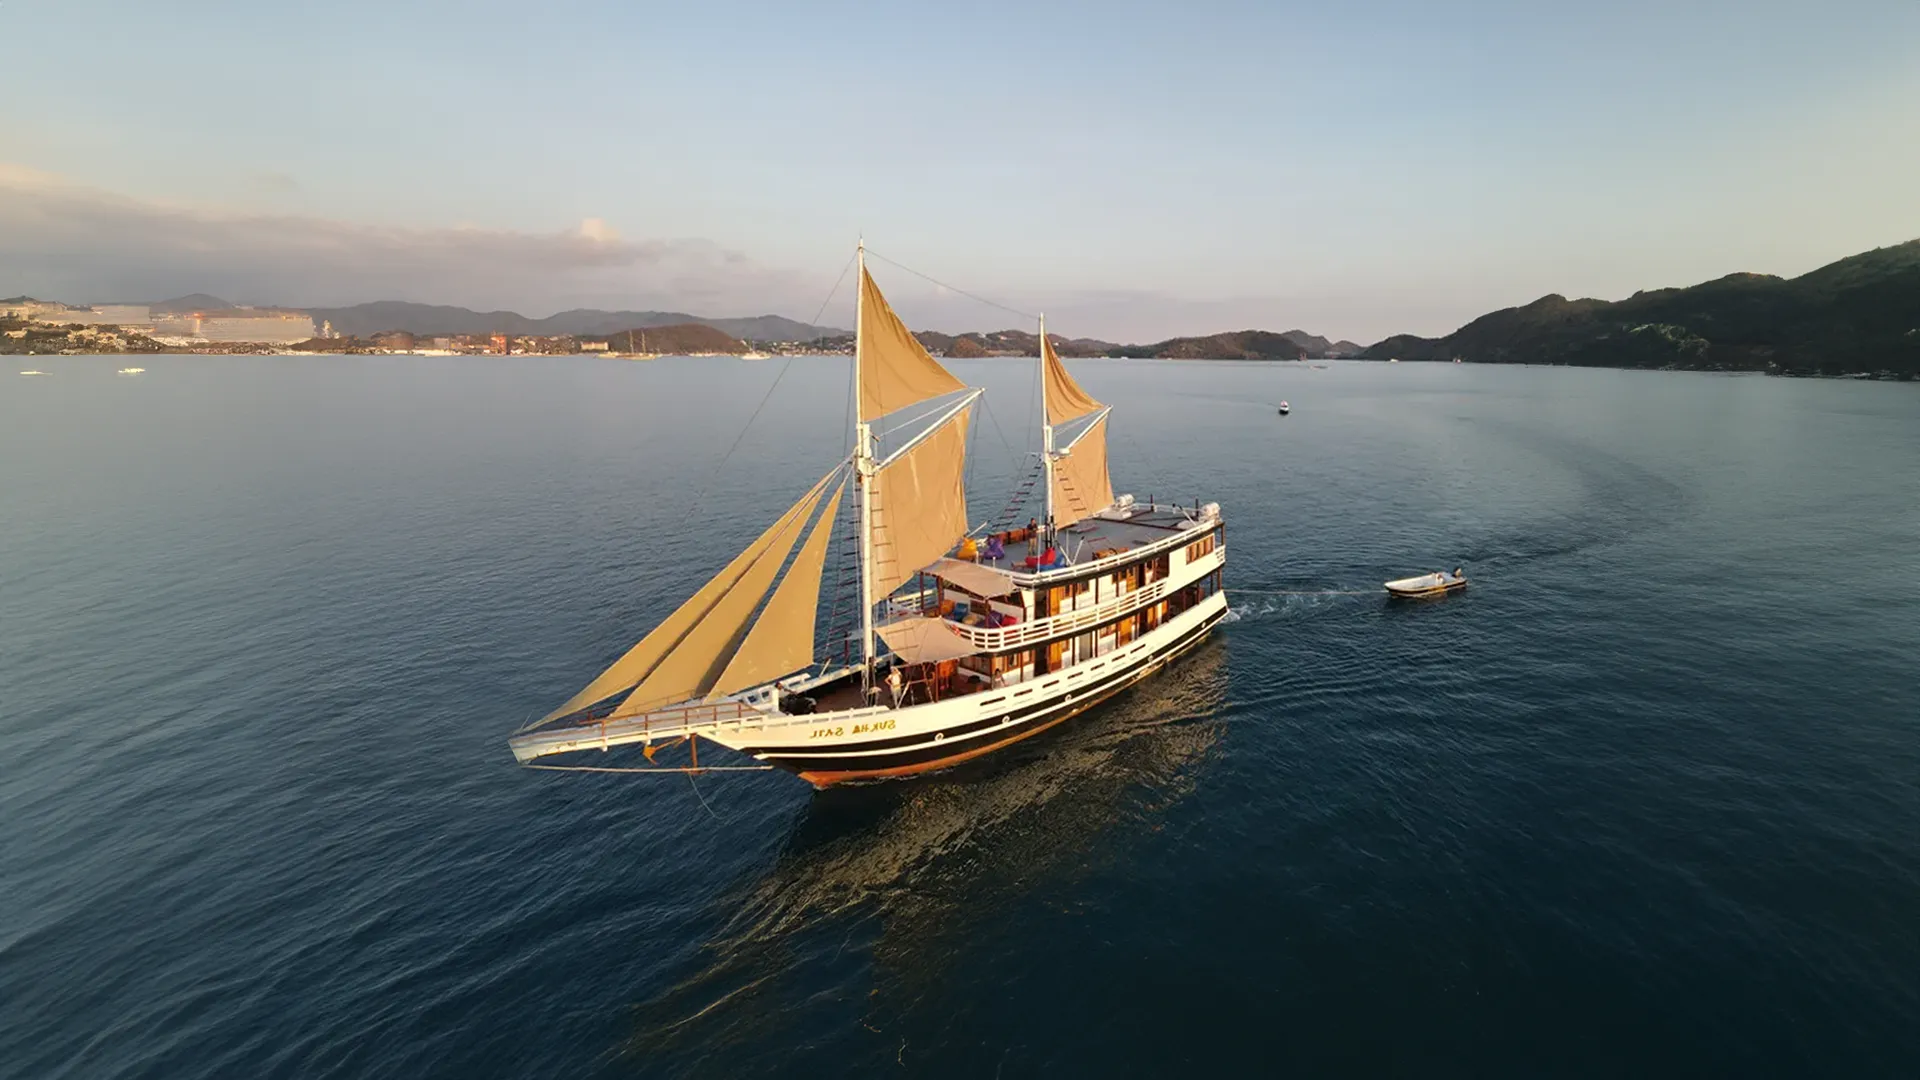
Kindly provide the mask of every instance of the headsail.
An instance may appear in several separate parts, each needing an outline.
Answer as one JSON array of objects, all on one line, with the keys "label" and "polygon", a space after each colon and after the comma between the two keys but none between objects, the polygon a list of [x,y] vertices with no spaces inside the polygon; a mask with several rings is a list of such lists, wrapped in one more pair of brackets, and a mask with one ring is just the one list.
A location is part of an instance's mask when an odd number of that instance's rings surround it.
[{"label": "headsail", "polygon": [[840,471],[837,466],[736,558],[657,627],[582,690],[538,722],[544,724],[631,689],[649,676],[680,644],[783,536],[787,538],[779,559],[783,560],[807,515],[832,477]]},{"label": "headsail", "polygon": [[611,715],[617,717],[636,715],[658,707],[703,696],[711,691],[739,647],[753,613],[767,593],[817,505],[823,490],[818,487],[784,516],[774,536],[730,590],[720,597],[706,614],[617,707]]},{"label": "headsail", "polygon": [[708,702],[792,672],[812,663],[819,592],[828,545],[845,489],[844,483],[836,490],[777,589],[708,694]]},{"label": "headsail", "polygon": [[965,385],[932,358],[888,305],[862,263],[858,335],[859,406],[858,421],[866,422],[937,396],[965,389]]}]

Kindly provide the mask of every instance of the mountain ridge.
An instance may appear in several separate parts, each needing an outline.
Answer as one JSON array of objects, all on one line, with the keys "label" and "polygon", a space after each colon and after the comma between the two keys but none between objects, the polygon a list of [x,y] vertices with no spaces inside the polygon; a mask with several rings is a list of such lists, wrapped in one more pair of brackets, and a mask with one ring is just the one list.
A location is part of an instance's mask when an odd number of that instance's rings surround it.
[{"label": "mountain ridge", "polygon": [[1758,372],[1791,375],[1878,375],[1911,379],[1920,376],[1920,239],[1846,257],[1791,279],[1766,274],[1733,273],[1691,286],[1637,292],[1624,300],[1572,299],[1554,292],[1526,304],[1484,314],[1441,338],[1393,335],[1366,349],[1366,359],[1441,360],[1456,358],[1471,362]]}]

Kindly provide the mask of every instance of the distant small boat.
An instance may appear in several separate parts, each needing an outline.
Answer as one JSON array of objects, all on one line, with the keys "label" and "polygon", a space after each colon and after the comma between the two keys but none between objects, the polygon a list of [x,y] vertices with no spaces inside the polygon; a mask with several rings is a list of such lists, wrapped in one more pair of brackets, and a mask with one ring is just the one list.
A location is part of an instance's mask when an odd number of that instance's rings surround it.
[{"label": "distant small boat", "polygon": [[1469,581],[1459,567],[1453,572],[1436,572],[1419,576],[1389,581],[1383,585],[1393,598],[1425,598],[1443,595],[1465,588]]},{"label": "distant small boat", "polygon": [[1278,404],[1278,414],[1283,416],[1290,414],[1290,406],[1288,402],[1283,401]]},{"label": "distant small boat", "polygon": [[143,367],[128,367],[117,370],[119,375],[135,375],[143,373],[147,370]]},{"label": "distant small boat", "polygon": [[19,372],[20,375],[25,376],[43,376],[47,374],[45,371],[35,369],[31,370],[26,370]]}]

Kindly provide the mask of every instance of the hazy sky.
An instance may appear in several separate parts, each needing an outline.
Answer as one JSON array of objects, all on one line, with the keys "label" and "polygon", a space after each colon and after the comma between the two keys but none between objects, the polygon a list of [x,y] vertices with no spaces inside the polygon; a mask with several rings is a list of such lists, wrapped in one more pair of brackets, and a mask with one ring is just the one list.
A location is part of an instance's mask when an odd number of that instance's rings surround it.
[{"label": "hazy sky", "polygon": [[[0,296],[22,292],[79,302],[210,291],[242,303],[331,304],[401,298],[544,314],[577,305],[812,317],[862,233],[872,248],[948,283],[1048,317],[1055,332],[1129,340],[1257,326],[1371,341],[1392,332],[1444,333],[1472,316],[1552,292],[1610,297],[1747,270],[1793,275],[1863,249],[1920,237],[1920,4],[1913,0],[1390,3],[605,3],[256,3],[0,0]],[[1021,322],[876,264],[876,277],[915,325],[953,331]],[[823,321],[849,325],[852,293],[843,286]]]}]

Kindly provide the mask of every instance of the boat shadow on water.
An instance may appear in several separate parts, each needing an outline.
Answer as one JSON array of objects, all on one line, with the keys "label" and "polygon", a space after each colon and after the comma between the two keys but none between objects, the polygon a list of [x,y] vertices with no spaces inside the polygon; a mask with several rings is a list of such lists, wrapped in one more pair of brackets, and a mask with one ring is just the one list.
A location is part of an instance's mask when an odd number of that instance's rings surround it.
[{"label": "boat shadow on water", "polygon": [[[989,920],[997,920],[1044,882],[1048,892],[1103,865],[1101,836],[1125,827],[1155,828],[1166,810],[1190,794],[1223,732],[1228,671],[1226,642],[1214,639],[1161,674],[1080,717],[1008,751],[920,779],[814,791],[773,866],[713,903],[720,927],[703,949],[702,965],[664,992],[635,1007],[631,1037],[620,1056],[658,1068],[666,1057],[702,1058],[720,1044],[755,1054],[817,1039],[821,1024],[838,1027],[852,1015],[876,1039],[935,982]],[[859,1001],[840,991],[852,984],[868,990]]]}]

